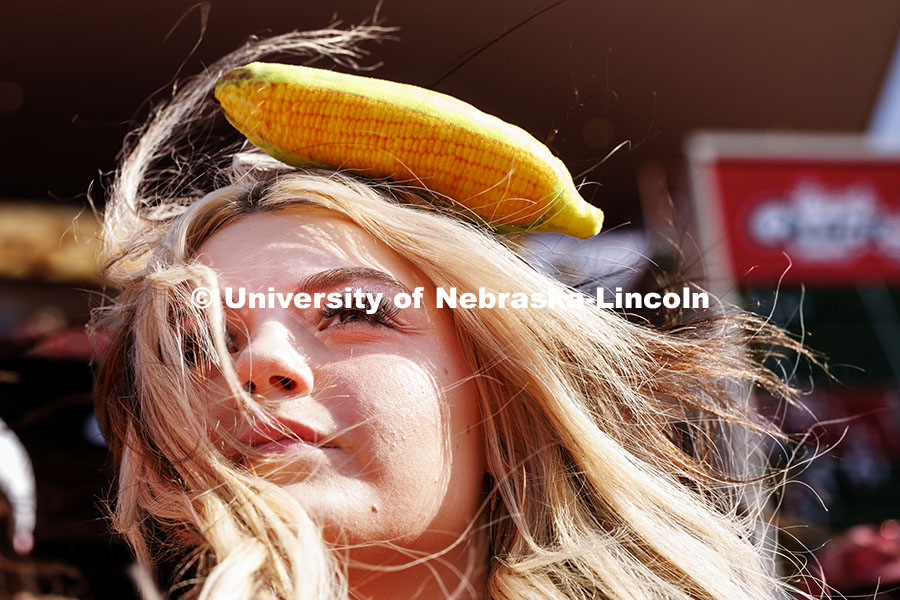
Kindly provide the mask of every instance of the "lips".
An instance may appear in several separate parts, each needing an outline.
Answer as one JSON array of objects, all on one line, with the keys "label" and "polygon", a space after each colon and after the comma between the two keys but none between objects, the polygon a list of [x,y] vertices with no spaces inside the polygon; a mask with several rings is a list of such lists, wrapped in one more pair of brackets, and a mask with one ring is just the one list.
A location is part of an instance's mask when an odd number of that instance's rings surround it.
[{"label": "lips", "polygon": [[322,448],[334,448],[338,446],[331,441],[325,442],[330,437],[305,424],[287,419],[277,419],[272,423],[259,423],[256,427],[249,429],[239,436],[239,441],[242,443],[264,452],[270,449],[275,449],[293,443],[303,443]]}]

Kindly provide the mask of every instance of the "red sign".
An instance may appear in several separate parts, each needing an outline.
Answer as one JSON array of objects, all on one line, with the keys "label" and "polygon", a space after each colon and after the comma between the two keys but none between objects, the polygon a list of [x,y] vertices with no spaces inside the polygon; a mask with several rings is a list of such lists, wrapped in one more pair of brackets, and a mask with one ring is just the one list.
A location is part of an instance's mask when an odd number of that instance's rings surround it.
[{"label": "red sign", "polygon": [[710,248],[728,254],[722,258],[733,280],[743,284],[807,283],[825,285],[870,284],[900,281],[900,155],[889,155],[866,148],[861,141],[844,138],[809,137],[779,138],[776,144],[770,136],[720,136],[700,136],[690,148],[700,187],[697,191],[700,222]]}]

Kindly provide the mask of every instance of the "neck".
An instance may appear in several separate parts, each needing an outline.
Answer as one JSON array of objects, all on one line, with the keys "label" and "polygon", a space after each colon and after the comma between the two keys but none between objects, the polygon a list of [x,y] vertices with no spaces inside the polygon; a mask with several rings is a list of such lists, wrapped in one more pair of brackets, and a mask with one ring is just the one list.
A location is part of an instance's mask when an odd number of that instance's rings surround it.
[{"label": "neck", "polygon": [[378,558],[368,551],[365,557],[359,557],[357,552],[351,553],[351,560],[373,566],[356,566],[349,569],[348,575],[352,598],[360,600],[450,600],[487,600],[487,582],[489,559],[486,545],[475,542],[463,542],[437,556],[418,559],[410,552],[402,553],[402,549],[394,549],[377,552]]}]

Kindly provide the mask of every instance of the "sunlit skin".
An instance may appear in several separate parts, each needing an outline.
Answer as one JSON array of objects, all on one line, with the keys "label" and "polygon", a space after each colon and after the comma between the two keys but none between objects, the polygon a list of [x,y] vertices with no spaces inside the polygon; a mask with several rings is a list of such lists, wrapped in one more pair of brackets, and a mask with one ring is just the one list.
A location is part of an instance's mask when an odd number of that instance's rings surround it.
[{"label": "sunlit skin", "polygon": [[[330,542],[353,544],[387,541],[418,553],[438,553],[460,538],[477,519],[483,502],[485,463],[481,417],[471,370],[461,351],[449,310],[435,308],[433,285],[415,266],[353,223],[320,208],[302,207],[244,217],[213,235],[201,246],[198,259],[218,273],[220,287],[244,287],[247,292],[294,292],[312,276],[351,274],[306,291],[342,291],[349,288],[384,293],[386,299],[422,285],[427,290],[421,307],[389,310],[386,314],[368,315],[353,309],[322,314],[323,309],[287,307],[226,309],[235,367],[239,379],[281,419],[315,443],[272,441],[272,434],[254,433],[246,421],[234,418],[234,404],[227,394],[211,394],[212,420],[231,425],[270,460],[258,462],[258,472],[285,487],[323,527]],[[438,574],[423,566],[377,575],[351,570],[351,585],[362,598],[438,598],[437,577],[452,591],[460,581],[443,560],[464,573],[470,560],[485,566],[489,559],[472,537],[432,563]],[[352,552],[352,558],[378,564],[402,564],[412,559],[382,545]],[[484,571],[469,572],[471,592],[484,590]],[[211,389],[225,389],[220,375],[213,379]]]}]

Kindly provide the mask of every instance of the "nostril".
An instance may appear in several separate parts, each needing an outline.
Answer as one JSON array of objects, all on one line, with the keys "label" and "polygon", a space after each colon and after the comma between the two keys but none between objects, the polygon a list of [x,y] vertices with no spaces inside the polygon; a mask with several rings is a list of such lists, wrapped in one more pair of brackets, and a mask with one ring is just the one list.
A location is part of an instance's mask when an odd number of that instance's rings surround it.
[{"label": "nostril", "polygon": [[278,376],[273,376],[269,381],[274,385],[278,385],[286,391],[290,391],[296,387],[296,382],[292,379],[288,377]]},{"label": "nostril", "polygon": [[243,386],[245,390],[246,391],[251,394],[255,393],[257,388],[256,389],[256,384],[252,381],[248,381]]}]

